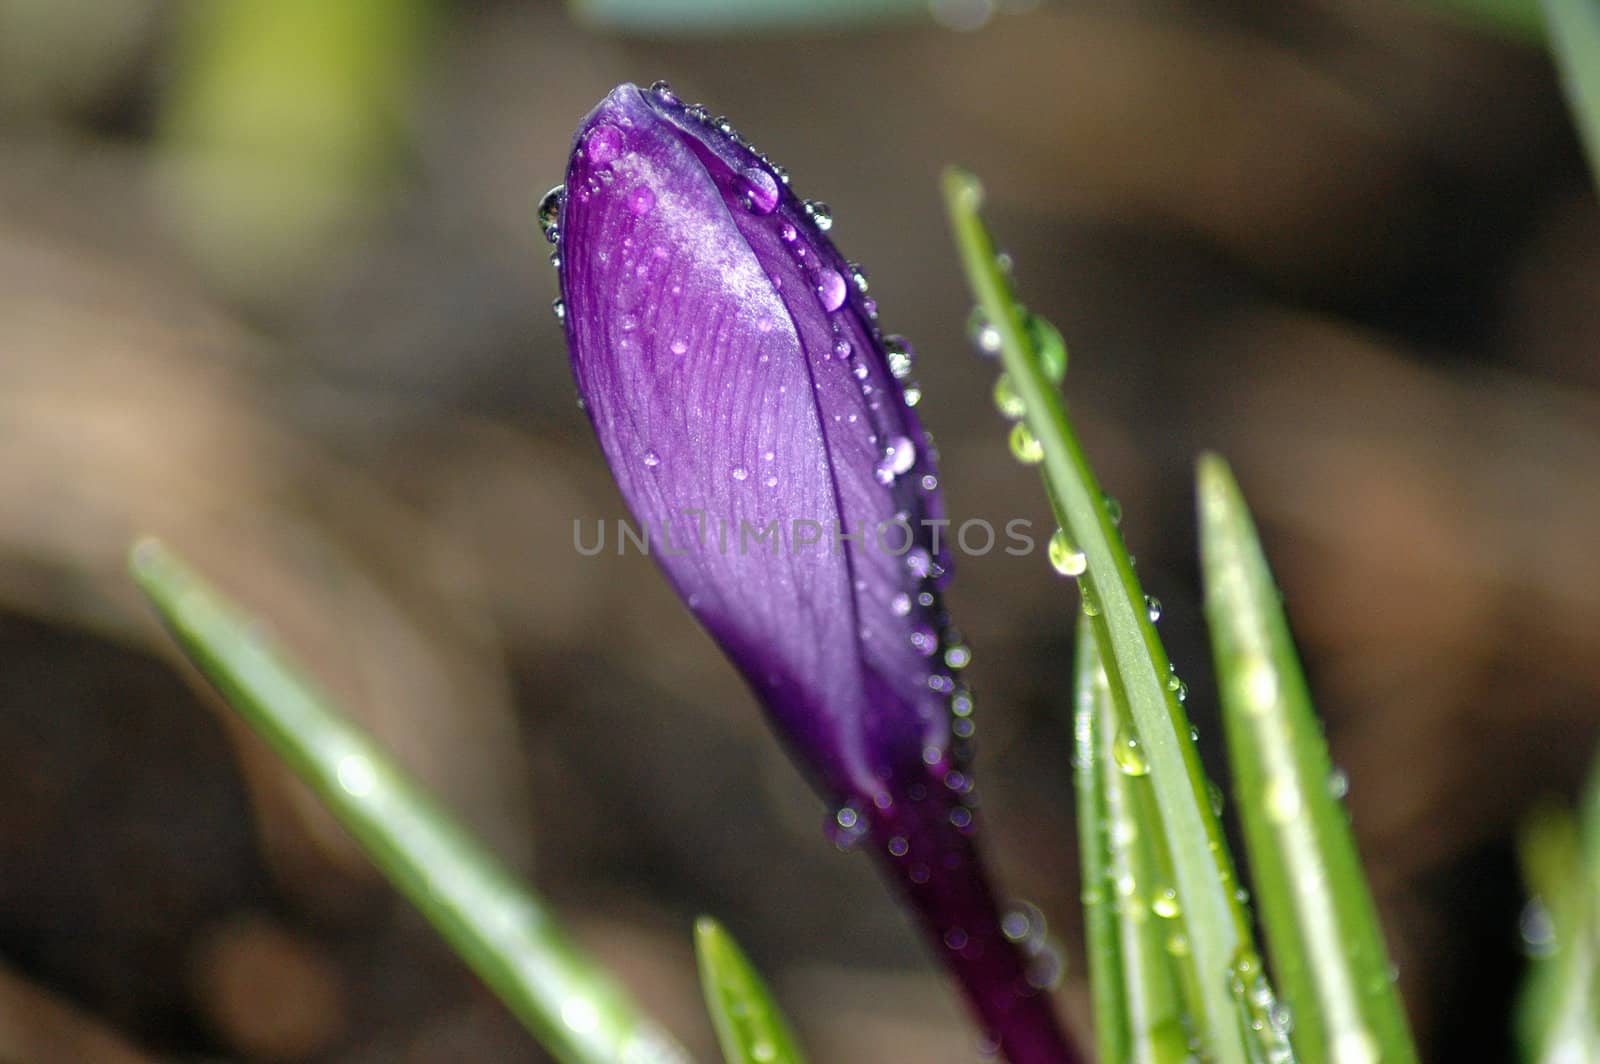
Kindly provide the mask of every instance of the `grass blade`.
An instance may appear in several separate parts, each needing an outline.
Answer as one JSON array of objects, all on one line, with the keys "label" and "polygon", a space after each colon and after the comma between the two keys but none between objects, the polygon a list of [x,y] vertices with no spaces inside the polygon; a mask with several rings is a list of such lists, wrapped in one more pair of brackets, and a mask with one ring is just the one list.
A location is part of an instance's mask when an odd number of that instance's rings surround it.
[{"label": "grass blade", "polygon": [[1252,1055],[1251,1037],[1241,1031],[1239,1004],[1229,984],[1236,967],[1253,957],[1250,927],[1236,892],[1236,879],[1187,719],[1173,687],[1169,688],[1170,664],[1149,616],[1145,596],[1095,477],[1066,416],[1063,404],[1042,364],[1025,317],[978,213],[982,189],[972,175],[956,169],[946,171],[943,193],[969,284],[997,337],[1004,370],[1024,411],[1024,422],[1042,456],[1042,470],[1058,522],[1085,563],[1079,586],[1113,691],[1128,708],[1149,772],[1187,931],[1201,1007],[1194,1020],[1202,1055],[1220,1064],[1246,1064]]},{"label": "grass blade", "polygon": [[803,1056],[789,1026],[765,984],[735,941],[715,919],[702,916],[695,925],[695,946],[704,993],[726,1064],[805,1064]]},{"label": "grass blade", "polygon": [[398,890],[424,914],[453,948],[561,1064],[617,1064],[620,1060],[686,1064],[690,1056],[641,1011],[611,976],[573,946],[546,907],[454,822],[269,641],[256,621],[232,605],[160,543],[144,540],[130,554],[131,573],[191,660],[256,732],[328,806]]},{"label": "grass blade", "polygon": [[1294,1017],[1293,1041],[1302,1064],[1343,1064],[1348,1061],[1415,1062],[1416,1054],[1346,814],[1330,786],[1333,770],[1283,611],[1250,516],[1233,476],[1222,458],[1208,454],[1198,466],[1199,525],[1206,605],[1234,784],[1256,888],[1256,897],[1279,985]]},{"label": "grass blade", "polygon": [[1147,778],[1126,773],[1116,762],[1120,715],[1086,616],[1079,623],[1075,669],[1075,761],[1083,891],[1098,1060],[1137,1064],[1176,1064],[1191,1059],[1177,980],[1176,960],[1187,948],[1165,865],[1158,857],[1161,827]]},{"label": "grass blade", "polygon": [[825,31],[860,27],[897,18],[927,18],[928,0],[808,0],[802,4],[791,0],[569,0],[569,7],[575,17],[591,26],[641,33],[678,36],[697,34],[725,36],[731,33],[763,33]]},{"label": "grass blade", "polygon": [[1600,1059],[1600,1011],[1595,1004],[1600,989],[1600,929],[1595,925],[1597,896],[1587,877],[1578,824],[1568,812],[1546,811],[1530,820],[1519,843],[1524,876],[1532,897],[1523,919],[1524,939],[1533,954],[1518,1005],[1517,1028],[1524,1059],[1530,1064],[1563,1064]]},{"label": "grass blade", "polygon": [[1593,0],[1543,0],[1549,44],[1563,83],[1569,107],[1587,155],[1592,176],[1600,187],[1600,4]]}]

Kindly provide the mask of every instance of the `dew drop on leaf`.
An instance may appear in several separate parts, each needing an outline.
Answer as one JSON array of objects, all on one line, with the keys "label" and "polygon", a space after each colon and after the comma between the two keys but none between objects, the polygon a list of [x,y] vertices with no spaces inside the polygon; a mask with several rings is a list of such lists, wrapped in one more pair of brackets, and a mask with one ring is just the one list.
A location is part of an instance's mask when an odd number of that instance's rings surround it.
[{"label": "dew drop on leaf", "polygon": [[1058,528],[1050,538],[1047,549],[1047,556],[1052,567],[1063,576],[1076,577],[1082,575],[1087,567],[1086,556],[1073,545],[1064,530]]}]

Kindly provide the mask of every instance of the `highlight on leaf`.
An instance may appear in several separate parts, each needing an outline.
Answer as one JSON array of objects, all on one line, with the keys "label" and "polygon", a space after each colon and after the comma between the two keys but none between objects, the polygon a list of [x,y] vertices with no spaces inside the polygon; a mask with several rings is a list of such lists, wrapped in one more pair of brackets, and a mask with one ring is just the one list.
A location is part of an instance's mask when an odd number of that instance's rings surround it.
[{"label": "highlight on leaf", "polygon": [[1018,415],[1036,451],[1047,494],[1060,527],[1050,546],[1051,562],[1058,572],[1077,577],[1083,611],[1102,660],[1114,704],[1128,707],[1122,759],[1149,777],[1188,950],[1179,963],[1196,998],[1191,1024],[1198,1052],[1223,1064],[1242,1064],[1288,1050],[1280,1031],[1257,1020],[1273,994],[1256,957],[1252,933],[1228,851],[1180,695],[1182,689],[1154,627],[1152,600],[1144,593],[1118,529],[1120,510],[1105,496],[1077,438],[1025,310],[1013,290],[1008,261],[1002,259],[980,217],[982,188],[972,174],[952,168],[943,177],[946,207],[962,263],[984,323],[979,351],[998,355]]},{"label": "highlight on leaf", "polygon": [[622,1060],[690,1064],[691,1056],[642,1010],[614,978],[571,942],[546,904],[524,886],[441,808],[321,691],[272,639],[263,625],[231,602],[159,541],[143,540],[129,555],[132,576],[188,658],[230,705],[324,803],[401,894],[419,910],[466,963],[560,1064],[615,1064]]},{"label": "highlight on leaf", "polygon": [[702,988],[726,1064],[806,1064],[797,1040],[766,985],[730,934],[714,919],[702,916],[695,924],[695,945]]}]

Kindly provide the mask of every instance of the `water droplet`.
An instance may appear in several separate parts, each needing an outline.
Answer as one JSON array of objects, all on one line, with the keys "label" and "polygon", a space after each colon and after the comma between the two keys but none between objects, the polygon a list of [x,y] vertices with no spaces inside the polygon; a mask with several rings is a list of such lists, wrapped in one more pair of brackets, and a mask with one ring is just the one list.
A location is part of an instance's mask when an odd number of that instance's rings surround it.
[{"label": "water droplet", "polygon": [[1336,768],[1331,770],[1327,781],[1328,793],[1336,800],[1342,800],[1349,794],[1349,777],[1343,770]]},{"label": "water droplet", "polygon": [[1054,384],[1059,384],[1064,378],[1067,362],[1066,346],[1060,333],[1049,321],[1036,315],[1029,314],[1026,319],[1027,328],[1043,372]]},{"label": "water droplet", "polygon": [[540,228],[547,241],[553,244],[559,241],[559,220],[565,193],[563,186],[558,185],[547,192],[542,198],[537,210],[537,217]]},{"label": "water droplet", "polygon": [[1115,739],[1113,751],[1114,760],[1126,775],[1137,777],[1148,775],[1150,768],[1146,755],[1137,736],[1124,729],[1119,731]]},{"label": "water droplet", "polygon": [[959,671],[971,663],[971,650],[964,645],[958,644],[950,647],[946,650],[944,658],[946,664],[950,669]]},{"label": "water droplet", "polygon": [[[927,550],[921,547],[914,547],[906,555],[906,566],[913,576],[923,579],[929,575],[933,567],[931,556]],[[931,594],[929,600],[925,605],[931,605]],[[919,602],[923,597],[919,595]]]},{"label": "water droplet", "polygon": [[1008,420],[1016,421],[1022,418],[1026,411],[1026,405],[1022,397],[1016,390],[1008,374],[1003,373],[997,378],[993,391],[994,404],[999,413]]},{"label": "water droplet", "polygon": [[670,105],[677,105],[680,101],[666,80],[657,80],[650,87],[650,92],[661,102]]},{"label": "water droplet", "polygon": [[938,637],[932,628],[925,626],[917,626],[911,631],[910,640],[912,645],[921,655],[930,656],[936,652],[939,642]]},{"label": "water droplet", "polygon": [[909,843],[903,836],[894,836],[889,841],[887,845],[888,852],[895,857],[904,857],[909,851]]},{"label": "water droplet", "polygon": [[652,189],[645,185],[639,185],[631,194],[628,202],[631,211],[635,214],[641,216],[648,215],[654,208],[657,202],[656,195]]},{"label": "water droplet", "polygon": [[748,478],[749,474],[748,469],[743,466],[735,466],[730,470],[730,474],[734,480],[742,482]]},{"label": "water droplet", "polygon": [[1084,615],[1090,617],[1099,616],[1101,611],[1098,603],[1085,585],[1080,585],[1079,589],[1080,593],[1081,609]]},{"label": "water droplet", "polygon": [[1551,914],[1541,898],[1535,897],[1525,905],[1519,918],[1518,924],[1524,951],[1529,957],[1538,958],[1552,956],[1559,946],[1555,925]]},{"label": "water droplet", "polygon": [[1146,595],[1145,600],[1146,612],[1149,619],[1152,623],[1158,622],[1162,614],[1162,606],[1160,600],[1152,596]]},{"label": "water droplet", "polygon": [[1113,525],[1120,525],[1122,518],[1122,510],[1120,502],[1115,498],[1109,495],[1103,495],[1103,501],[1106,513]]},{"label": "water droplet", "polygon": [[1058,528],[1052,535],[1048,543],[1047,554],[1051,566],[1062,576],[1076,577],[1081,575],[1087,570],[1086,555],[1074,547],[1063,529]]},{"label": "water droplet", "polygon": [[788,222],[783,222],[780,227],[779,231],[780,237],[785,243],[794,243],[798,237],[798,233],[794,225]]},{"label": "water droplet", "polygon": [[659,466],[661,462],[659,454],[652,449],[645,451],[642,458],[644,465],[648,468],[655,468]]},{"label": "water droplet", "polygon": [[853,369],[853,375],[859,380],[866,380],[870,375],[870,367],[864,362],[859,362]]},{"label": "water droplet", "polygon": [[771,214],[778,204],[780,197],[778,183],[771,173],[760,167],[751,167],[743,171],[740,178],[740,190],[745,207],[753,213],[760,215]]},{"label": "water droplet", "polygon": [[1152,900],[1151,909],[1157,916],[1166,919],[1173,919],[1180,915],[1181,910],[1176,891],[1169,887],[1158,892]]},{"label": "water droplet", "polygon": [[1009,443],[1013,455],[1021,464],[1034,465],[1044,461],[1044,448],[1025,423],[1019,421],[1013,427],[1009,436]]},{"label": "water droplet", "polygon": [[951,712],[959,718],[969,717],[975,708],[973,697],[969,691],[962,689],[954,694],[951,701]]},{"label": "water droplet", "polygon": [[553,314],[558,322],[564,322],[566,314],[566,308],[562,299],[558,298],[551,305]]},{"label": "water droplet", "polygon": [[598,166],[604,166],[612,162],[621,154],[623,146],[623,133],[616,127],[609,124],[602,124],[590,132],[585,140],[585,151],[590,161]]},{"label": "water droplet", "polygon": [[681,356],[687,353],[688,347],[687,341],[680,338],[672,340],[669,346],[671,352],[675,355]]},{"label": "water droplet", "polygon": [[915,384],[907,384],[903,390],[903,398],[906,405],[910,407],[914,407],[918,405],[922,397],[922,393],[920,387]]},{"label": "water droplet", "polygon": [[844,305],[847,295],[847,288],[844,279],[837,271],[830,268],[825,268],[817,274],[815,289],[824,310],[834,312]]},{"label": "water droplet", "polygon": [[968,319],[967,329],[969,338],[980,354],[991,357],[997,356],[1002,348],[1002,336],[998,327],[990,321],[983,307],[979,305],[973,307]]},{"label": "water droplet", "polygon": [[963,806],[959,806],[950,812],[949,817],[950,823],[959,830],[965,831],[973,825],[973,816],[972,811]]},{"label": "water droplet", "polygon": [[766,478],[764,482],[768,488],[775,488],[779,482],[779,478],[775,475],[771,475]]},{"label": "water droplet", "polygon": [[1186,702],[1189,692],[1186,682],[1180,680],[1173,693],[1177,701],[1180,703]]},{"label": "water droplet", "polygon": [[911,374],[914,362],[914,352],[908,341],[903,336],[891,335],[883,340],[891,375],[898,380],[903,380]]},{"label": "water droplet", "polygon": [[777,1051],[775,1045],[769,1041],[763,1039],[753,1043],[750,1048],[751,1059],[759,1064],[769,1064],[776,1059]]},{"label": "water droplet", "polygon": [[851,262],[849,266],[852,281],[858,292],[865,294],[869,289],[869,280],[865,270],[860,264]]},{"label": "water droplet", "polygon": [[1176,932],[1167,938],[1166,947],[1168,953],[1175,957],[1186,957],[1189,953],[1189,944],[1187,936],[1181,932]]},{"label": "water droplet", "polygon": [[902,436],[895,436],[889,442],[886,448],[884,457],[878,464],[875,470],[876,478],[885,485],[891,484],[898,477],[911,469],[916,459],[916,447],[909,438]]},{"label": "water droplet", "polygon": [[894,615],[903,617],[909,614],[911,610],[911,603],[910,596],[903,592],[895,595],[891,601],[891,610]]},{"label": "water droplet", "polygon": [[826,232],[832,228],[833,222],[831,210],[827,204],[821,201],[807,200],[803,205],[805,211],[811,218],[819,230]]},{"label": "water droplet", "polygon": [[850,850],[868,833],[869,827],[865,819],[854,805],[845,805],[838,809],[827,825],[827,833],[833,843],[841,850]]},{"label": "water droplet", "polygon": [[850,341],[841,337],[834,344],[832,350],[833,355],[841,359],[848,358],[853,351],[853,347]]}]

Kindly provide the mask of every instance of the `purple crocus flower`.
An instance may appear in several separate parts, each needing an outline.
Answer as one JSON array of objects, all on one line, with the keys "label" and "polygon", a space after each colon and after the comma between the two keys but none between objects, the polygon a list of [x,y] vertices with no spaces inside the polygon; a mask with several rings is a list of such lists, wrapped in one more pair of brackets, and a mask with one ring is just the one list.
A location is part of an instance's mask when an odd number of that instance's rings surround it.
[{"label": "purple crocus flower", "polygon": [[1026,931],[1001,917],[975,851],[967,752],[972,701],[956,676],[967,655],[948,630],[939,592],[949,565],[938,536],[941,514],[933,445],[914,414],[910,346],[879,331],[864,273],[841,257],[826,235],[832,223],[825,206],[795,198],[782,171],[700,107],[685,107],[663,83],[645,91],[625,83],[599,104],[578,129],[564,185],[540,210],[559,263],[562,314],[579,391],[619,486],[666,576],[751,685],[792,754],[836,811],[831,826],[836,842],[869,847],[953,973],[993,1044],[1015,1064],[1055,1064],[1076,1059],[1037,985],[1046,959],[1016,942]]}]

